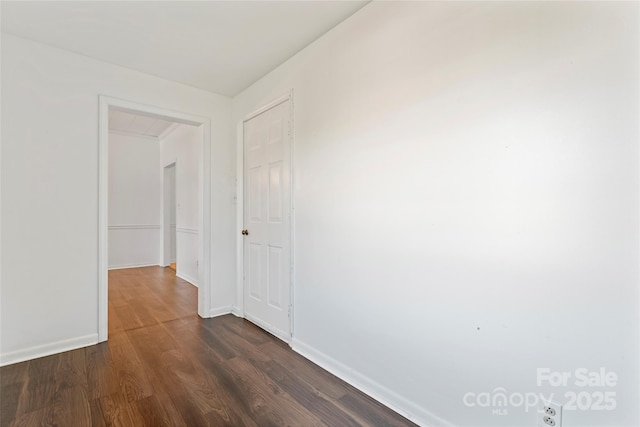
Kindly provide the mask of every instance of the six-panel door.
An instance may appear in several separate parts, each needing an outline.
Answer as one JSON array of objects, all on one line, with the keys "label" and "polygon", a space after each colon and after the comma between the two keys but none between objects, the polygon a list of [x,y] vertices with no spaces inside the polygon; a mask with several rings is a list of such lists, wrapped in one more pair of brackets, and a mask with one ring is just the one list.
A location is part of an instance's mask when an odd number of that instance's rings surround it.
[{"label": "six-panel door", "polygon": [[247,318],[287,342],[290,338],[289,306],[290,302],[290,161],[290,102],[288,100],[244,122],[244,228],[248,233],[244,238],[244,310]]}]

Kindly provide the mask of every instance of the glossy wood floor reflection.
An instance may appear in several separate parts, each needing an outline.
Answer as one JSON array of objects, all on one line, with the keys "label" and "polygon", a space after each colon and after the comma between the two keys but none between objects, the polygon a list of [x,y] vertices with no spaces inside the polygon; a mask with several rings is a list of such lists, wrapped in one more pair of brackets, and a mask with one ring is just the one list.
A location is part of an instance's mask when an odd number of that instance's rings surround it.
[{"label": "glossy wood floor reflection", "polygon": [[174,271],[168,268],[150,267],[109,272],[109,342],[0,368],[0,426],[51,426],[68,427],[95,426],[354,426],[404,426],[413,424],[295,353],[280,341],[248,322],[230,315],[211,319],[197,318],[197,288],[175,277]]}]

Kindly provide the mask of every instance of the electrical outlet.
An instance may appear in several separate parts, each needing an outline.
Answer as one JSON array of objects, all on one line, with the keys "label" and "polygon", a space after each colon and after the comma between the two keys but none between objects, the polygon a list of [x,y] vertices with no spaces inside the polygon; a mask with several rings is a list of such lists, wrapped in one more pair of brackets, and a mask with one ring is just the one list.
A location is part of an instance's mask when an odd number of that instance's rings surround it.
[{"label": "electrical outlet", "polygon": [[538,414],[538,420],[537,427],[562,427],[562,406],[550,401],[541,401],[539,405]]}]

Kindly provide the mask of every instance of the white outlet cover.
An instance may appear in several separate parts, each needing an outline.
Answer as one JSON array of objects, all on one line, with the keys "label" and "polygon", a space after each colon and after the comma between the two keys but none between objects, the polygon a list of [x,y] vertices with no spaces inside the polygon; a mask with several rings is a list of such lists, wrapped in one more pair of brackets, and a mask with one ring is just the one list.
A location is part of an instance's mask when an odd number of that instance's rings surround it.
[{"label": "white outlet cover", "polygon": [[[562,406],[554,402],[541,400],[538,406],[538,410],[537,427],[549,427],[552,425],[545,422],[544,417],[549,416],[555,421],[555,425],[553,427],[562,427]],[[550,408],[552,410],[551,413],[544,412],[546,408]],[[554,410],[556,415],[552,415]]]}]

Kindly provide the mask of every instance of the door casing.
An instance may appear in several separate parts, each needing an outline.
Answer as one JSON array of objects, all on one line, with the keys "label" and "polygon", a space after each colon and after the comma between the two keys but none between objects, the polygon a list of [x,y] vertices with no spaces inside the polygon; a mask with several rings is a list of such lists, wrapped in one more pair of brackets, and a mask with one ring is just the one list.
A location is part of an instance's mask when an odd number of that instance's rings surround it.
[{"label": "door casing", "polygon": [[211,317],[211,164],[211,124],[208,118],[154,106],[147,105],[103,95],[99,95],[99,127],[98,150],[99,169],[98,178],[98,322],[98,341],[102,342],[108,340],[108,173],[109,107],[138,114],[147,115],[193,126],[201,126],[203,130],[203,141],[200,159],[200,166],[202,173],[202,203],[200,207],[200,222],[201,238],[198,257],[200,261],[198,296],[198,316],[205,318]]},{"label": "door casing", "polygon": [[[172,251],[177,254],[177,239],[175,225],[171,223],[171,210],[174,209],[175,215],[176,193],[176,175],[177,161],[175,160],[163,167],[163,191],[162,238],[162,267],[168,267],[172,261]],[[169,191],[171,187],[174,191]]]}]

